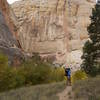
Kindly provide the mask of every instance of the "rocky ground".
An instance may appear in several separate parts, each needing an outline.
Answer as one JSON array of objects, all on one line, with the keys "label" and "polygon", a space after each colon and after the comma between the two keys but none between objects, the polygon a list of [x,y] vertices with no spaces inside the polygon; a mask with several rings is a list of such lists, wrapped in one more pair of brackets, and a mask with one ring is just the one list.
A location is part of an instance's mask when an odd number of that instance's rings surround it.
[{"label": "rocky ground", "polygon": [[59,100],[74,100],[74,95],[72,91],[72,86],[67,86],[64,91],[58,94],[59,98]]}]

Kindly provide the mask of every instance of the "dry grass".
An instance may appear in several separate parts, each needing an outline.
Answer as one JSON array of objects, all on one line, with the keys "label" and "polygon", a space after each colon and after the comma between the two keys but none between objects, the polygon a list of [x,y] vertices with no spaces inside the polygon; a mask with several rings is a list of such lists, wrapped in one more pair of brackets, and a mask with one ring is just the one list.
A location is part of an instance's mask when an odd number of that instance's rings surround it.
[{"label": "dry grass", "polygon": [[100,75],[99,77],[93,78],[86,80],[82,81],[78,81],[78,82],[74,84],[73,89],[73,90],[75,94],[75,100],[100,100]]},{"label": "dry grass", "polygon": [[40,85],[29,87],[24,87],[19,89],[8,91],[10,92],[2,93],[0,95],[0,100],[59,100],[59,99],[56,94],[59,92],[62,92],[60,91],[64,90],[65,86],[65,82],[60,82],[62,83],[56,83],[44,85]]}]

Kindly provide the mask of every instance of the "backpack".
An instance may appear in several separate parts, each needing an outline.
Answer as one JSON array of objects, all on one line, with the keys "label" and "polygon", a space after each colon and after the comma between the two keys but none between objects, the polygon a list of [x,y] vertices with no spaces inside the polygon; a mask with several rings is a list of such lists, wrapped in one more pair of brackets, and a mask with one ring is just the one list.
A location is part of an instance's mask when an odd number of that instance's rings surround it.
[{"label": "backpack", "polygon": [[65,71],[65,76],[70,76],[71,72],[70,68],[66,68]]}]

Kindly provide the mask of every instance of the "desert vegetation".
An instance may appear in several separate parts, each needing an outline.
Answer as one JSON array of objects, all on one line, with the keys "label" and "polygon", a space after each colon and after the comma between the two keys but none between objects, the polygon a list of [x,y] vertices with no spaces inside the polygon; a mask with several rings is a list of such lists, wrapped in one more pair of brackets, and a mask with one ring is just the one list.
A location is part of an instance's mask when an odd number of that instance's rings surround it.
[{"label": "desert vegetation", "polygon": [[59,92],[63,91],[66,85],[65,86],[65,82],[62,82],[58,83],[46,84],[34,86],[28,87],[24,87],[19,89],[8,91],[10,92],[1,93],[0,96],[0,100],[59,100],[59,98],[56,94]]},{"label": "desert vegetation", "polygon": [[90,78],[86,80],[81,81],[83,80],[76,82],[73,86],[73,90],[75,94],[75,98],[74,96],[75,100],[100,100],[100,85],[99,87],[100,83],[100,76],[94,78]]},{"label": "desert vegetation", "polygon": [[80,70],[76,71],[76,72],[72,74],[72,84],[75,84],[77,81],[84,80],[88,79],[88,75],[83,71],[81,70]]},{"label": "desert vegetation", "polygon": [[64,80],[64,70],[61,68],[55,68],[52,64],[45,62],[42,61],[39,56],[36,56],[36,55],[30,59],[29,59],[25,61],[23,61],[23,62],[20,66],[16,67],[12,66],[8,64],[8,60],[7,56],[6,56],[2,54],[0,54],[0,92],[7,91],[11,89],[15,89],[20,87],[24,87],[25,85],[25,87],[39,84],[45,84],[50,83],[59,82]]}]

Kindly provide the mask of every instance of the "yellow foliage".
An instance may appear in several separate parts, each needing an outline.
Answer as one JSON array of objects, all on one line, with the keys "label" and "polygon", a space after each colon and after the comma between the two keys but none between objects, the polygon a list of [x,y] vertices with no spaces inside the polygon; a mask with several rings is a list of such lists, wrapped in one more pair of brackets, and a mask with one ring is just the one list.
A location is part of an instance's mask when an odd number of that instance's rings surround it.
[{"label": "yellow foliage", "polygon": [[76,71],[74,74],[73,73],[71,80],[72,78],[72,83],[74,83],[79,80],[84,80],[88,78],[87,74],[83,71],[81,70]]},{"label": "yellow foliage", "polygon": [[56,82],[65,80],[65,76],[64,78],[65,73],[64,69],[60,67],[58,68],[53,69],[55,68],[53,68],[51,74],[50,78],[51,76],[51,81],[55,81]]}]

